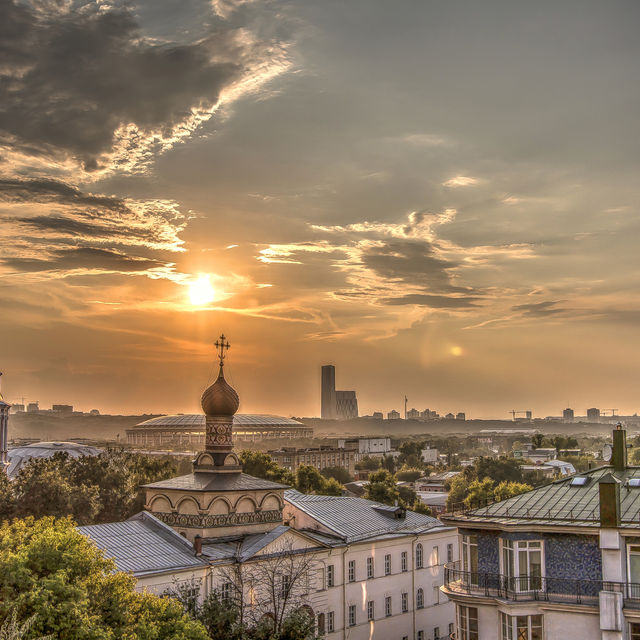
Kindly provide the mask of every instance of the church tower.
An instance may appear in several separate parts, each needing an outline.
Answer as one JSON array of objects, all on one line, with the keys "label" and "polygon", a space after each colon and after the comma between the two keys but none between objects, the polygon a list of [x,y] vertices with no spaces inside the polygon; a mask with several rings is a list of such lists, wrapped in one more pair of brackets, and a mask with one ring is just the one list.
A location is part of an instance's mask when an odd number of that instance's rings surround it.
[{"label": "church tower", "polygon": [[196,456],[191,474],[145,485],[146,493],[146,510],[191,540],[197,535],[203,538],[243,535],[266,532],[281,524],[285,485],[257,478],[243,473],[238,457],[234,452],[232,439],[233,417],[239,406],[239,395],[226,381],[224,375],[224,361],[230,345],[223,334],[214,345],[218,348],[219,370],[217,380],[202,393],[201,404],[206,417],[205,438],[205,449]]}]

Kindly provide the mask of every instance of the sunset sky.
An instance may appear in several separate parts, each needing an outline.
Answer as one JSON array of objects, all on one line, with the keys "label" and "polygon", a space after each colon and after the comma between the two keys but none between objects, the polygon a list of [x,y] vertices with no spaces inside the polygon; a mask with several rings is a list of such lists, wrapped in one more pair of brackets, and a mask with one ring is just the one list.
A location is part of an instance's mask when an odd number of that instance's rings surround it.
[{"label": "sunset sky", "polygon": [[592,406],[632,413],[640,409],[640,215],[640,2],[577,1],[181,0],[7,1],[0,3],[0,365],[5,398],[120,413],[193,411],[214,370],[212,344],[222,331],[230,338],[227,374],[241,396],[241,411],[318,416],[320,364],[335,363],[338,388],[357,389],[361,413],[401,408],[405,393],[411,406],[507,419],[510,409],[532,409],[537,416],[557,415],[568,405],[582,414]]}]

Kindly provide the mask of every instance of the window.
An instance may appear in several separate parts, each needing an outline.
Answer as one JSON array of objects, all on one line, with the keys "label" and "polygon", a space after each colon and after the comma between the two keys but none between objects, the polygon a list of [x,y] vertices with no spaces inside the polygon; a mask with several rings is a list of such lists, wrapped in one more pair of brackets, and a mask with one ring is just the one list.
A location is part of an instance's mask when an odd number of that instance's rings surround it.
[{"label": "window", "polygon": [[459,629],[458,640],[479,640],[478,625],[478,609],[474,607],[458,606],[458,623]]},{"label": "window", "polygon": [[453,544],[447,544],[447,562],[450,563],[454,561],[454,548]]},{"label": "window", "polygon": [[421,543],[417,543],[415,553],[416,557],[415,560],[416,568],[419,569],[423,568],[423,547]]},{"label": "window", "polygon": [[287,598],[289,593],[291,581],[291,576],[287,574],[282,574],[281,579],[280,598]]},{"label": "window", "polygon": [[401,568],[402,572],[406,572],[408,569],[408,555],[406,551],[401,552]]},{"label": "window", "polygon": [[401,594],[401,600],[402,612],[404,613],[408,612],[408,595],[406,592]]},{"label": "window", "polygon": [[507,578],[508,589],[518,592],[525,592],[542,589],[542,544],[540,540],[535,541],[527,540],[522,541],[502,540],[502,572]]},{"label": "window", "polygon": [[348,622],[349,626],[355,626],[356,624],[356,605],[349,605],[348,610]]},{"label": "window", "polygon": [[227,602],[231,600],[233,586],[231,582],[225,582],[220,588],[220,598],[223,602]]},{"label": "window", "polygon": [[367,560],[367,579],[373,578],[374,576],[374,561],[373,557],[368,557]]},{"label": "window", "polygon": [[435,545],[432,549],[431,559],[431,563],[430,563],[432,566],[441,564],[440,563],[439,558],[439,547]]},{"label": "window", "polygon": [[348,563],[348,581],[351,582],[355,582],[355,561],[351,559]]},{"label": "window", "polygon": [[454,634],[455,628],[455,624],[453,623],[449,623],[448,628],[448,632],[450,637]]},{"label": "window", "polygon": [[418,630],[417,635],[417,640],[424,640],[424,631],[422,630]]},{"label": "window", "polygon": [[440,640],[440,631],[439,627],[434,627],[433,634],[433,639],[436,640]]},{"label": "window", "polygon": [[369,600],[367,603],[367,620],[371,621],[374,620],[375,612],[375,604],[373,600]]},{"label": "window", "polygon": [[420,609],[424,608],[424,592],[422,588],[418,588],[416,595],[416,609]]},{"label": "window", "polygon": [[319,635],[324,635],[325,631],[325,614],[323,613],[319,613],[317,617],[317,631]]},{"label": "window", "polygon": [[477,535],[463,535],[462,538],[463,571],[469,574],[468,575],[467,579],[470,585],[478,586],[478,540]]},{"label": "window", "polygon": [[543,615],[523,616],[510,616],[501,612],[501,640],[542,640],[543,636]]},{"label": "window", "polygon": [[330,565],[328,566],[327,567],[327,587],[333,587],[335,583],[335,572],[334,565]]},{"label": "window", "polygon": [[630,545],[627,547],[628,551],[627,557],[628,567],[628,582],[630,583],[628,587],[631,591],[630,596],[636,598],[638,597],[638,583],[640,583],[640,546],[636,545]]},{"label": "window", "polygon": [[433,592],[433,600],[434,604],[439,604],[440,590],[440,586],[438,582],[434,582],[432,586]]},{"label": "window", "polygon": [[384,567],[385,575],[390,575],[391,573],[391,557],[390,553],[385,555],[384,563]]},{"label": "window", "polygon": [[391,596],[386,596],[385,599],[385,616],[389,618],[392,614],[392,600]]},{"label": "window", "polygon": [[331,611],[327,613],[327,632],[331,633],[332,632],[334,631],[335,627],[335,615],[333,611]]},{"label": "window", "polygon": [[325,590],[326,586],[325,581],[325,568],[321,566],[318,570],[318,586],[317,591],[321,591]]}]

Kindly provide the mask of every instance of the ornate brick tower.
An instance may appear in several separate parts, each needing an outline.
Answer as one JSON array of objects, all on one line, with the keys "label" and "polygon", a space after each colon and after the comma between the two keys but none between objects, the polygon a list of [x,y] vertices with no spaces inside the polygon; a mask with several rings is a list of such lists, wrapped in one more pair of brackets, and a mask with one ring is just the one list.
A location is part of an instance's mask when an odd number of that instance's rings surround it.
[{"label": "ornate brick tower", "polygon": [[205,449],[195,457],[192,474],[146,485],[146,509],[172,527],[192,540],[198,535],[204,538],[266,532],[282,523],[283,493],[286,486],[244,474],[237,456],[233,451],[232,431],[233,417],[239,406],[239,396],[224,378],[224,361],[230,345],[223,334],[215,344],[218,350],[219,372],[217,380],[202,393],[201,404],[206,417],[205,440]]}]

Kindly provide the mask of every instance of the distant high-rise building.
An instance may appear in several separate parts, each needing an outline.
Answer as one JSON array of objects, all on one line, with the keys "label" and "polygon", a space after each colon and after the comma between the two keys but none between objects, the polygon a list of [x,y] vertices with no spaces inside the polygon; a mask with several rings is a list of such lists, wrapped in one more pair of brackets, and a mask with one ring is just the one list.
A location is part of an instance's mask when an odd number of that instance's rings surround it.
[{"label": "distant high-rise building", "polygon": [[428,408],[426,409],[420,413],[420,417],[428,419],[430,418],[430,414],[431,414],[430,410]]},{"label": "distant high-rise building", "polygon": [[413,408],[407,412],[407,418],[410,419],[417,419],[420,417],[420,413],[417,409]]},{"label": "distant high-rise building", "polygon": [[532,418],[532,411],[528,410],[524,412],[527,420],[531,420]]},{"label": "distant high-rise building", "polygon": [[463,412],[458,412],[456,415],[456,420],[460,420],[465,421],[466,419],[466,414]]},{"label": "distant high-rise building", "polygon": [[597,408],[590,408],[588,409],[587,410],[587,419],[591,421],[591,420],[596,421],[600,418],[600,410]]},{"label": "distant high-rise building", "polygon": [[573,421],[574,419],[574,410],[570,408],[567,408],[563,410],[563,419]]},{"label": "distant high-rise building", "polygon": [[321,373],[321,418],[326,419],[339,419],[344,420],[358,417],[358,407],[356,393],[355,391],[336,390],[335,383],[335,369],[334,365],[323,365]]},{"label": "distant high-rise building", "polygon": [[445,419],[451,420],[455,419],[455,415],[452,413],[448,413],[445,415]]},{"label": "distant high-rise building", "polygon": [[400,419],[400,414],[399,412],[395,410],[391,410],[391,411],[387,413],[387,419],[389,420]]},{"label": "distant high-rise building", "polygon": [[335,419],[337,411],[336,402],[335,375],[335,367],[332,365],[323,365],[321,371],[321,419]]},{"label": "distant high-rise building", "polygon": [[373,412],[372,417],[372,418],[382,420],[384,417],[382,412]]},{"label": "distant high-rise building", "polygon": [[39,411],[39,408],[38,401],[34,402],[32,402],[28,403],[26,411],[29,413],[34,413]]},{"label": "distant high-rise building", "polygon": [[21,413],[25,412],[25,405],[23,404],[12,404],[11,407],[11,413]]},{"label": "distant high-rise building", "polygon": [[52,411],[56,412],[65,413],[72,413],[73,411],[73,406],[71,405],[59,404],[56,404],[52,405]]},{"label": "distant high-rise building", "polygon": [[358,405],[355,391],[336,390],[335,392],[336,404],[336,418],[344,420],[358,417]]}]

